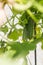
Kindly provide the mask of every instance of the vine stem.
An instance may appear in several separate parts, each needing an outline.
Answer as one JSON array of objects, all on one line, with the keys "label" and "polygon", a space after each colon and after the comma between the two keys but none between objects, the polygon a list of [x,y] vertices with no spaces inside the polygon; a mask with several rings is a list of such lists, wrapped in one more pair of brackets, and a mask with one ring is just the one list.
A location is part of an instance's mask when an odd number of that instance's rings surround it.
[{"label": "vine stem", "polygon": [[32,12],[28,9],[27,12],[37,25],[38,22],[38,18],[37,20],[36,18]]},{"label": "vine stem", "polygon": [[35,50],[35,65],[37,65],[37,61],[36,54],[36,48]]},{"label": "vine stem", "polygon": [[43,7],[39,2],[38,4],[35,0],[34,3],[34,7],[36,7],[42,14],[43,12]]},{"label": "vine stem", "polygon": [[28,59],[30,63],[30,65],[32,65],[32,64],[29,58]]},{"label": "vine stem", "polygon": [[26,59],[28,58],[24,57],[24,61],[22,65],[28,65],[27,61],[28,62],[29,59],[29,61],[30,65],[32,65],[32,64],[29,58],[28,59],[28,60]]},{"label": "vine stem", "polygon": [[[37,60],[36,51],[36,47],[35,49],[35,65],[37,65]],[[34,35],[36,35],[36,23],[34,23]],[[36,39],[36,37],[33,38]]]},{"label": "vine stem", "polygon": [[10,19],[9,20],[9,21],[6,21],[0,28],[7,24],[8,23],[10,23],[8,22],[12,20],[11,19],[14,17],[12,15]]}]

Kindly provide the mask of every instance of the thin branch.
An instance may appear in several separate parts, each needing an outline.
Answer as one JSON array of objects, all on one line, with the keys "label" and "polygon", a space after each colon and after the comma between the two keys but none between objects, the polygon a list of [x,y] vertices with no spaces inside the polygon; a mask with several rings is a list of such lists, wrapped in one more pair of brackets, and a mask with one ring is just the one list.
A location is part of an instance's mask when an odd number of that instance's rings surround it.
[{"label": "thin branch", "polygon": [[10,20],[11,22],[11,19],[15,16],[11,16],[11,17],[8,22],[7,20],[1,27],[7,24],[7,22],[8,24]]},{"label": "thin branch", "polygon": [[36,18],[32,12],[28,9],[27,12],[37,25],[38,22],[40,21],[37,19]]},{"label": "thin branch", "polygon": [[32,65],[32,64],[29,58],[28,58],[30,65]]}]

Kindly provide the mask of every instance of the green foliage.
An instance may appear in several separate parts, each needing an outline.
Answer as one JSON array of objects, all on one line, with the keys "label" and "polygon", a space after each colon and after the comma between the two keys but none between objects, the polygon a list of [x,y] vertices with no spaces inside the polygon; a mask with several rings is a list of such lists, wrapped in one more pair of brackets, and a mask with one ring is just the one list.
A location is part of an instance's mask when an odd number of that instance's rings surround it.
[{"label": "green foliage", "polygon": [[20,36],[22,35],[22,29],[18,29],[20,30],[16,30],[10,31],[9,35],[8,33],[8,38],[15,40],[17,40],[19,37]]},{"label": "green foliage", "polygon": [[6,42],[1,40],[0,43],[0,54],[5,53],[6,50],[7,52],[7,44],[5,47]]},{"label": "green foliage", "polygon": [[[17,8],[18,7],[14,8],[12,5],[12,8],[9,9],[12,11],[13,15],[11,19],[9,20],[8,18],[7,22],[8,21],[5,25],[4,23],[5,26],[3,27],[4,26],[0,27],[0,31],[4,32],[6,37],[6,34],[8,31],[7,38],[0,35],[2,38],[2,40],[0,42],[0,54],[3,53],[8,52],[8,54],[10,50],[11,51],[10,54],[11,57],[12,55],[12,58],[17,58],[19,55],[20,59],[21,57],[25,58],[29,52],[31,50],[35,50],[36,46],[38,42],[42,42],[42,50],[43,48],[43,30],[42,32],[43,26],[43,0],[31,0],[31,2],[30,6],[31,4],[31,6],[30,8],[27,4],[26,6],[27,2],[28,1],[30,1],[30,0],[22,0],[23,1],[19,0],[15,0],[17,3],[21,5],[22,3],[23,7],[25,5],[24,9],[22,11],[22,5],[21,8],[19,8],[20,6]],[[15,24],[14,20],[15,22],[15,20],[15,16],[18,20],[18,23]],[[16,25],[19,25],[23,27],[19,29],[17,27],[16,29]],[[21,37],[23,38],[21,39],[19,40],[21,41],[17,42],[20,36]],[[10,27],[6,26],[7,23],[8,23]],[[16,16],[19,14],[20,14],[20,17]],[[3,42],[3,37],[5,39]],[[12,24],[11,22],[12,20]],[[10,28],[10,32],[9,30]],[[6,43],[6,47],[5,45]]]},{"label": "green foliage", "polygon": [[21,57],[25,57],[29,52],[31,50],[35,50],[36,46],[36,44],[42,41],[43,40],[43,36],[41,36],[41,38],[36,39],[31,42],[28,42],[26,41],[22,43],[18,42],[11,42],[7,43],[8,45],[9,47],[10,45],[10,50],[14,51],[15,53],[15,51],[17,52],[12,55],[12,58],[15,58],[19,56],[21,59]]},{"label": "green foliage", "polygon": [[1,26],[0,31],[1,31],[5,33],[5,35],[8,31],[8,27],[6,26],[2,27]]},{"label": "green foliage", "polygon": [[22,26],[25,26],[26,23],[27,25],[29,17],[27,12],[26,11],[24,12],[23,13],[20,18],[19,24]]}]

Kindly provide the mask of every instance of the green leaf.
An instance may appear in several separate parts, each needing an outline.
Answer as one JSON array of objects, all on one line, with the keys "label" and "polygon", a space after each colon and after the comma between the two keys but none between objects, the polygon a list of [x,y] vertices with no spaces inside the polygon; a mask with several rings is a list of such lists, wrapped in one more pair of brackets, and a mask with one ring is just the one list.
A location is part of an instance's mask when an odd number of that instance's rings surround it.
[{"label": "green leaf", "polygon": [[40,38],[42,34],[42,30],[41,27],[36,26],[36,38]]},{"label": "green leaf", "polygon": [[29,16],[28,15],[26,11],[21,15],[20,19],[19,24],[23,26],[28,23]]},{"label": "green leaf", "polygon": [[19,37],[20,36],[22,35],[22,29],[18,29],[20,30],[14,30],[12,33],[12,31],[8,34],[8,38],[15,40],[17,40]]},{"label": "green leaf", "polygon": [[0,50],[0,54],[2,54],[6,52],[8,50],[7,47],[1,47]]},{"label": "green leaf", "polygon": [[1,31],[5,33],[5,35],[8,31],[8,27],[6,26],[2,27],[1,26],[0,31]]},{"label": "green leaf", "polygon": [[19,36],[18,35],[17,31],[15,29],[12,33],[11,31],[10,34],[9,33],[8,38],[15,40],[17,40]]},{"label": "green leaf", "polygon": [[42,5],[43,5],[43,0],[35,0]]},{"label": "green leaf", "polygon": [[22,29],[18,29],[17,31],[19,36],[22,36],[22,32],[23,30]]},{"label": "green leaf", "polygon": [[14,43],[12,43],[11,48],[11,50],[15,50],[16,52],[16,54],[12,57],[15,57],[19,55],[21,56],[19,57],[24,57],[25,56],[29,53],[28,44],[26,43],[22,43],[22,44],[18,42]]},{"label": "green leaf", "polygon": [[0,48],[0,53],[1,55],[4,51],[4,48]]},{"label": "green leaf", "polygon": [[17,52],[11,57],[15,58],[19,56],[20,57],[24,57],[28,54],[30,50],[34,50],[36,47],[37,42],[38,43],[40,39],[36,39],[31,42],[26,42],[22,43],[18,42],[13,42],[9,43],[9,46],[12,48],[9,50],[13,50]]},{"label": "green leaf", "polygon": [[5,47],[6,42],[5,42],[1,40],[0,43],[0,54],[5,53],[6,50],[7,52],[7,44]]},{"label": "green leaf", "polygon": [[17,58],[17,57],[21,58],[22,57],[26,57],[30,50],[35,50],[37,43],[39,43],[41,41],[42,43],[43,37],[43,36],[37,39],[35,39],[31,42],[28,42],[26,41],[22,43],[18,42],[8,42],[7,45],[10,46],[9,52],[10,51],[15,52],[12,54],[10,54],[12,58]]}]

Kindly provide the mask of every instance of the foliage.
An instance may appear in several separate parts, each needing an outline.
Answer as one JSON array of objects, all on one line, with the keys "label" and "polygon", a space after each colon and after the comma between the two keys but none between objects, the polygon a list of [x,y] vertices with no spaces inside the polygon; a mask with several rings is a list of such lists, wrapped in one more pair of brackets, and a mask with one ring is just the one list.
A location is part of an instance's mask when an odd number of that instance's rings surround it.
[{"label": "foliage", "polygon": [[[9,20],[8,18],[8,20],[5,24],[4,23],[2,27],[0,27],[0,33],[1,31],[5,33],[5,37],[6,35],[7,34],[7,39],[4,37],[3,36],[1,40],[0,41],[0,53],[4,53],[8,51],[12,51],[11,50],[15,52],[12,56],[12,58],[18,57],[18,56],[22,57],[26,57],[28,54],[30,50],[35,50],[37,43],[42,42],[42,50],[43,48],[43,30],[42,32],[43,28],[43,1],[41,0],[15,0],[15,2],[14,3],[18,4],[18,8],[16,5],[15,7],[15,4],[10,4],[12,5],[12,9],[9,4],[11,2],[7,1],[9,2],[6,2],[8,5],[10,9],[13,14],[11,19]],[[15,24],[14,21],[16,16],[17,20],[18,18],[18,23]],[[20,28],[19,30],[16,26],[18,25],[22,27]],[[8,23],[10,27],[10,29],[6,24]],[[21,35],[22,39],[20,40],[18,40],[20,37]],[[17,16],[19,13],[20,17]],[[4,42],[3,39],[3,38],[5,38]],[[13,20],[12,22],[11,24],[11,20]],[[29,4],[30,1],[30,6]],[[7,33],[8,32],[8,35]]]}]

